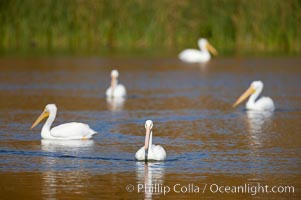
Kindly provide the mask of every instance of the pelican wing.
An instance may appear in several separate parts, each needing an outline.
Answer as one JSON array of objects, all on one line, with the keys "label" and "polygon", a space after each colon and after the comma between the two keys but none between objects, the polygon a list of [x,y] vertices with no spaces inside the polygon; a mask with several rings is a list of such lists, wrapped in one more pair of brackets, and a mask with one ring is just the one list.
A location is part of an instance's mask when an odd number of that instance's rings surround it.
[{"label": "pelican wing", "polygon": [[91,138],[94,134],[97,134],[97,132],[90,128],[89,125],[81,123],[73,122],[69,123],[66,123],[55,127],[51,129],[51,135],[54,137],[62,139],[87,139]]},{"label": "pelican wing", "polygon": [[135,156],[136,160],[145,160],[145,150],[144,146],[142,147],[136,152]]},{"label": "pelican wing", "polygon": [[126,89],[124,85],[120,84],[118,84],[116,88],[116,91],[114,91],[118,94],[115,96],[122,96],[120,97],[126,96]]},{"label": "pelican wing", "polygon": [[200,62],[204,62],[209,60],[210,58],[210,54],[207,52],[202,51],[194,49],[187,49],[183,51],[178,55],[179,59],[185,62],[191,62],[189,63]]},{"label": "pelican wing", "polygon": [[256,101],[256,105],[259,110],[263,110],[272,111],[276,108],[275,107],[274,103],[272,99],[268,97],[262,97]]},{"label": "pelican wing", "polygon": [[[149,152],[148,159],[149,160],[159,160],[157,161],[165,160],[166,156],[166,152],[162,146],[158,145],[152,145],[152,152]],[[135,156],[136,160],[145,160],[145,150],[144,146],[142,147],[136,152]]]},{"label": "pelican wing", "polygon": [[[126,95],[126,90],[124,85],[120,84],[118,84],[114,90],[113,97],[117,98],[118,97],[125,97]],[[106,92],[106,96],[109,97],[113,96],[112,95],[112,89],[113,88],[109,87]]]},{"label": "pelican wing", "polygon": [[155,156],[155,160],[165,160],[166,156],[166,152],[162,146],[158,145],[152,145],[152,149],[153,153]]},{"label": "pelican wing", "polygon": [[187,49],[183,51],[179,54],[179,59],[186,61],[186,60],[190,60],[196,58],[198,58],[200,55],[200,51],[195,49]]}]

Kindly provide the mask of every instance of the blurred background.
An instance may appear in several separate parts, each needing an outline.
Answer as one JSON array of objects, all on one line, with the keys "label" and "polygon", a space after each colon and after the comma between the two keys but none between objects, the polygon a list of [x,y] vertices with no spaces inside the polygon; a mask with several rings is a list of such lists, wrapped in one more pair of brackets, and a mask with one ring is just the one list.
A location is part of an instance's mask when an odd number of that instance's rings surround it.
[{"label": "blurred background", "polygon": [[[1,200],[22,199],[159,199],[223,199],[301,199],[301,142],[300,137],[301,105],[301,56],[301,0],[96,0],[0,0],[0,188]],[[155,192],[127,192],[126,188],[128,184],[136,185],[141,184],[186,185],[193,183],[203,188],[205,183],[214,183],[225,186],[255,185],[259,184],[273,186],[294,186],[295,193],[261,193],[255,196],[248,194],[214,194],[207,190],[205,194],[180,194],[173,192],[165,196]],[[93,140],[81,141],[41,140],[41,124],[30,131],[31,125],[48,103],[56,103],[58,110],[53,126],[73,121],[87,124],[98,133]],[[243,104],[233,109],[232,104],[254,80],[261,80],[264,84],[262,95],[271,97],[277,106],[274,113],[247,112]],[[135,162],[135,152],[144,144],[145,136],[144,122],[148,119],[154,120],[154,144],[162,145],[167,153],[167,162],[153,163]],[[197,40],[204,37],[220,52],[208,62],[193,64],[179,61],[177,55],[186,48],[198,48]],[[119,69],[118,82],[126,86],[127,98],[120,101],[106,97],[106,91],[110,86],[112,69]]]},{"label": "blurred background", "polygon": [[256,1],[242,0],[189,0],[185,1],[179,0],[156,0],[152,1],[136,0],[123,1],[113,0],[47,0],[43,1],[29,0],[0,0],[0,54],[66,54],[99,55],[118,54],[176,55],[180,50],[189,47],[197,47],[196,40],[201,37],[207,38],[217,49],[223,55],[298,55],[301,51],[301,0],[260,0]]}]

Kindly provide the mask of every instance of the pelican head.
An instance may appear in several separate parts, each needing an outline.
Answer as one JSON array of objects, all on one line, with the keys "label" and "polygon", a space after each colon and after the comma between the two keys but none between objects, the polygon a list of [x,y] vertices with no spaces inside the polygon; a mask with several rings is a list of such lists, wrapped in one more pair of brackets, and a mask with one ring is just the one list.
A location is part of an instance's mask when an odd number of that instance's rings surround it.
[{"label": "pelican head", "polygon": [[151,130],[153,126],[153,124],[152,120],[146,120],[145,125],[146,132],[145,143],[145,147],[144,145],[145,151],[145,158],[146,158],[145,160],[149,159],[148,158],[148,152],[150,140],[151,134]]},{"label": "pelican head", "polygon": [[255,93],[259,94],[262,90],[264,85],[262,81],[253,81],[250,85],[248,89],[241,95],[233,105],[233,107],[235,107],[245,100],[246,99],[251,95]]},{"label": "pelican head", "polygon": [[111,73],[111,77],[114,78],[118,78],[119,74],[120,73],[116,70],[112,70]]},{"label": "pelican head", "polygon": [[49,117],[50,115],[54,117],[55,117],[57,110],[57,108],[55,104],[47,104],[44,109],[44,110],[41,114],[33,124],[31,127],[31,129],[38,125],[43,119]]},{"label": "pelican head", "polygon": [[205,50],[210,52],[214,55],[216,56],[218,54],[216,49],[209,43],[207,39],[203,38],[200,38],[198,41],[198,45],[201,50]]}]

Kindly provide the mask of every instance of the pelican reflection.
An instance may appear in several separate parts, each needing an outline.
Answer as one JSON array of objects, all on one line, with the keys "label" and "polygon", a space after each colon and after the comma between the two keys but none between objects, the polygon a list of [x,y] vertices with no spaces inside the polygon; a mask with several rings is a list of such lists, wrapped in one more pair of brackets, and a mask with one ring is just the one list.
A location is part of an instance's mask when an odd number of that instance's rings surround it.
[{"label": "pelican reflection", "polygon": [[273,113],[274,112],[264,111],[266,112],[260,111],[261,112],[255,111],[247,111],[247,118],[248,126],[252,143],[254,145],[260,145],[262,144],[262,140],[267,136],[264,135],[268,133],[267,129],[270,127],[271,117]]},{"label": "pelican reflection", "polygon": [[81,152],[85,152],[85,154],[92,154],[89,152],[93,152],[93,148],[94,142],[93,140],[41,140],[41,152],[43,152],[43,156],[41,158],[41,191],[44,199],[56,199],[59,194],[67,190],[72,190],[74,194],[81,194],[86,192],[82,189],[86,187],[86,183],[91,179],[91,175],[87,172],[86,167],[87,162],[85,160],[79,159]]},{"label": "pelican reflection", "polygon": [[42,151],[59,151],[61,152],[66,151],[68,152],[73,151],[80,151],[80,149],[84,148],[91,147],[94,145],[94,141],[92,140],[41,140],[41,143]]},{"label": "pelican reflection", "polygon": [[140,193],[144,193],[145,199],[152,199],[152,195],[158,195],[163,194],[161,190],[164,182],[164,177],[165,173],[164,164],[163,162],[136,162],[136,172],[138,185],[141,189],[140,188]]},{"label": "pelican reflection", "polygon": [[107,101],[108,109],[112,111],[119,111],[123,110],[123,107],[125,102],[125,98],[119,97],[121,98],[107,98]]}]

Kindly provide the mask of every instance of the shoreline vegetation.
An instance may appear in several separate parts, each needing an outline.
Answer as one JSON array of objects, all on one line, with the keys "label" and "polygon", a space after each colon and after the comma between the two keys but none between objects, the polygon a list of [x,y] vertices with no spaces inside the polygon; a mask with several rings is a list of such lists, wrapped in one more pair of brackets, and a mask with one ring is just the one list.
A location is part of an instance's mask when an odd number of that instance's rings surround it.
[{"label": "shoreline vegetation", "polygon": [[83,54],[88,55],[129,53],[134,52],[148,54],[162,54],[174,55],[186,48],[197,48],[197,38],[206,37],[217,49],[220,55],[301,55],[301,0],[296,0],[197,0],[155,0],[151,1],[137,0],[122,1],[116,0],[45,0],[41,1],[31,0],[2,0],[0,4],[0,55],[7,54],[30,54],[35,53],[56,54],[61,52],[65,54]]}]

